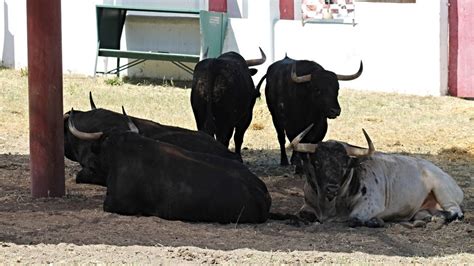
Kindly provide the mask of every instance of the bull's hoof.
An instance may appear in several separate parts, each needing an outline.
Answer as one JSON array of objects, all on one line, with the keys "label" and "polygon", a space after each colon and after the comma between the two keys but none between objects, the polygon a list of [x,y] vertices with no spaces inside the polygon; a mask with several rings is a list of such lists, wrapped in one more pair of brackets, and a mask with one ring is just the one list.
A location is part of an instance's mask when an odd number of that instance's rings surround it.
[{"label": "bull's hoof", "polygon": [[355,228],[353,227],[359,227],[364,225],[364,222],[357,218],[350,218],[348,222],[349,227]]},{"label": "bull's hoof", "polygon": [[413,227],[418,228],[422,228],[426,227],[427,222],[423,220],[416,220],[412,222],[413,226]]},{"label": "bull's hoof", "polygon": [[374,217],[369,220],[365,222],[365,226],[369,227],[370,228],[377,228],[384,227],[384,221],[382,219],[375,217]]},{"label": "bull's hoof", "polygon": [[298,212],[298,217],[303,221],[310,222],[308,223],[313,223],[318,221],[317,217],[314,213],[307,211],[303,211],[305,210]]},{"label": "bull's hoof", "polygon": [[299,175],[303,175],[304,173],[304,171],[302,165],[297,165],[295,168],[295,174]]},{"label": "bull's hoof", "polygon": [[302,224],[307,224],[307,222],[303,220],[295,218],[291,218],[293,219],[286,220],[285,223],[287,225],[289,225],[295,227],[301,227],[301,223],[300,222],[304,223]]},{"label": "bull's hoof", "polygon": [[305,224],[309,224],[296,215],[290,214],[270,213],[269,212],[268,219],[273,220],[283,220],[285,224],[292,226],[299,227],[301,226],[301,223]]},{"label": "bull's hoof", "polygon": [[76,176],[76,183],[80,184],[81,183],[87,184],[91,184],[103,186],[106,186],[106,177],[100,175],[92,169],[90,168],[85,168],[81,170],[80,170]]},{"label": "bull's hoof", "polygon": [[455,220],[462,220],[464,219],[464,215],[463,214],[459,215],[458,213],[453,213],[445,211],[443,211],[442,214],[444,218],[446,224],[453,222]]},{"label": "bull's hoof", "polygon": [[83,168],[77,173],[76,178],[76,183],[80,184],[81,183],[90,183],[90,180],[94,178],[93,177],[94,173],[90,170],[87,168]]}]

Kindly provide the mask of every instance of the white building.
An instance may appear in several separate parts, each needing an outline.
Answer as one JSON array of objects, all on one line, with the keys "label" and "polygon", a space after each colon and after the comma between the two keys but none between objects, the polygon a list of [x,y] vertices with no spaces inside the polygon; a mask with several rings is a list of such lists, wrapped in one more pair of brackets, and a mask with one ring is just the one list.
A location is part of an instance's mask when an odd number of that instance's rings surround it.
[{"label": "white building", "polygon": [[[286,0],[227,0],[227,12],[230,17],[224,41],[224,51],[237,51],[247,58],[259,57],[259,46],[267,53],[267,63],[258,67],[259,72],[254,78],[257,83],[271,63],[283,58],[286,52],[291,58],[315,60],[327,69],[342,74],[349,74],[357,71],[361,59],[364,64],[364,72],[358,80],[341,83],[341,87],[378,91],[395,92],[423,95],[446,95],[448,90],[448,0],[418,0],[414,3],[391,3],[355,2],[355,23],[340,24],[308,23],[303,26],[301,19],[301,0],[293,0],[293,19],[281,19],[280,4]],[[165,8],[208,9],[210,0],[84,0],[78,1],[62,0],[62,27],[63,69],[65,74],[72,73],[93,75],[97,51],[96,4],[135,4],[140,3],[159,4]],[[165,18],[157,15],[147,16],[140,13],[128,15],[122,37],[122,49],[148,50],[159,46],[159,50],[177,50],[188,53],[200,53],[199,20],[190,18]],[[2,25],[0,32],[0,54],[3,65],[16,68],[25,68],[27,64],[26,0],[3,0],[0,10]],[[121,73],[127,75],[161,78],[190,79],[191,75],[181,70],[168,62],[148,61]],[[98,68],[108,68],[116,63],[114,58],[99,58]],[[171,40],[181,40],[179,45]]]}]

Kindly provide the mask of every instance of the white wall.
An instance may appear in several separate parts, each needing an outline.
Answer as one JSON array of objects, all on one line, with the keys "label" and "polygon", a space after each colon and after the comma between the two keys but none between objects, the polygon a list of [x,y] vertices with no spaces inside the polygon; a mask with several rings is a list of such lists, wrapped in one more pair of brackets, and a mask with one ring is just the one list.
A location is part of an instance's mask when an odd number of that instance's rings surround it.
[{"label": "white wall", "polygon": [[438,1],[424,0],[419,0],[414,4],[357,3],[356,10],[356,26],[339,24],[328,25],[324,24],[307,24],[302,28],[300,21],[278,21],[275,27],[275,60],[280,59],[286,51],[290,57],[301,59],[311,59],[320,63],[323,67],[341,74],[356,72],[360,60],[364,61],[364,73],[359,79],[348,82],[341,82],[341,87],[347,87],[366,90],[406,93],[424,95],[444,95],[447,91],[447,14],[443,18],[445,25],[441,28],[441,12],[447,12],[447,6],[442,4]]},{"label": "white wall", "polygon": [[[348,74],[356,72],[361,59],[364,63],[364,73],[359,79],[347,82],[341,82],[341,87],[346,87],[365,90],[405,93],[423,95],[446,95],[447,89],[448,44],[447,0],[438,1],[426,0],[417,0],[417,4],[369,3],[357,2],[356,7],[356,25],[340,24],[307,24],[303,27],[300,20],[275,20],[273,27],[267,23],[267,18],[263,15],[258,23],[249,16],[249,22],[231,20],[226,50],[238,49],[243,54],[249,53],[247,49],[256,49],[248,46],[260,37],[267,38],[273,35],[273,48],[268,49],[270,53],[269,60],[274,61],[282,59],[287,52],[290,57],[297,59],[308,59],[316,61],[329,70],[342,74]],[[259,6],[263,4],[272,0],[261,0]],[[258,82],[260,75],[253,79]],[[252,34],[255,30],[259,34]]]},{"label": "white wall", "polygon": [[[293,58],[315,60],[327,69],[343,74],[356,71],[360,60],[364,61],[364,73],[358,80],[341,83],[342,87],[379,91],[389,91],[423,95],[444,95],[447,91],[448,39],[447,5],[448,0],[419,0],[414,4],[368,3],[357,2],[356,7],[356,25],[328,24],[307,24],[303,27],[300,20],[279,20],[278,0],[260,0],[256,1],[242,0],[228,1],[229,24],[223,51],[238,51],[247,59],[259,57],[258,46],[262,47],[267,55],[267,64],[257,67],[260,71],[254,78],[256,83],[264,73],[268,65],[282,58],[286,52]],[[63,0],[62,5],[63,65],[65,73],[77,73],[92,75],[95,61],[97,39],[95,5],[105,3],[159,3],[167,7],[207,9],[208,0],[104,0],[91,0],[71,1]],[[156,50],[155,43],[164,50],[199,53],[199,24],[197,19],[176,19],[153,17],[134,17],[128,17],[122,41],[122,47],[127,48]],[[22,68],[27,66],[26,18],[26,0],[3,0],[0,10],[0,22],[4,24],[0,29],[0,55],[3,64],[10,67]],[[129,69],[128,75],[147,76],[162,78],[188,79],[192,77],[168,62],[149,61],[145,64]],[[115,59],[100,58],[98,68],[106,66],[110,68],[115,65]],[[300,0],[295,0],[296,8],[295,15],[299,16],[298,8]]]},{"label": "white wall", "polygon": [[[265,0],[253,1],[243,0],[243,6],[247,6],[248,12],[246,18],[230,18],[226,36],[224,41],[223,52],[230,51],[234,51],[238,52],[246,59],[260,58],[259,46],[264,51],[267,57],[266,63],[262,65],[254,67],[258,69],[258,73],[253,77],[256,85],[260,79],[266,72],[267,67],[274,62],[274,24],[279,18],[279,10],[278,1]],[[261,12],[265,10],[268,12]]]},{"label": "white wall", "polygon": [[26,21],[26,0],[4,0],[1,6],[0,19],[0,23],[2,23],[2,27],[0,27],[1,33],[0,37],[1,61],[4,65],[8,67],[21,68],[27,66],[27,55],[26,50],[27,46]]},{"label": "white wall", "polygon": [[[97,29],[95,4],[103,4],[103,1],[97,0],[82,0],[80,1],[73,1],[75,4],[69,4],[69,1],[62,1],[61,11],[62,13],[62,27],[63,71],[65,74],[70,73],[79,73],[89,75],[93,75],[97,45]],[[98,67],[103,67],[100,63]]]}]

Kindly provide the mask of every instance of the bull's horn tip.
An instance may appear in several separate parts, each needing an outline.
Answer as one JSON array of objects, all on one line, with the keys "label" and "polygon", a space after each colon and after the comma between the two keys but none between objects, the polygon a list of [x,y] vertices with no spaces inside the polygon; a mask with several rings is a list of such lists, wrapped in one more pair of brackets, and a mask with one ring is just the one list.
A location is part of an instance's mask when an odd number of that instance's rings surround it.
[{"label": "bull's horn tip", "polygon": [[266,60],[266,55],[262,48],[260,46],[259,49],[261,53],[263,60],[267,61]]},{"label": "bull's horn tip", "polygon": [[365,137],[370,139],[370,138],[367,132],[363,127],[362,130]]},{"label": "bull's horn tip", "polygon": [[370,137],[364,128],[362,128],[363,133],[367,141],[369,148],[368,154],[369,156],[373,154],[375,152],[375,148],[372,141]]}]

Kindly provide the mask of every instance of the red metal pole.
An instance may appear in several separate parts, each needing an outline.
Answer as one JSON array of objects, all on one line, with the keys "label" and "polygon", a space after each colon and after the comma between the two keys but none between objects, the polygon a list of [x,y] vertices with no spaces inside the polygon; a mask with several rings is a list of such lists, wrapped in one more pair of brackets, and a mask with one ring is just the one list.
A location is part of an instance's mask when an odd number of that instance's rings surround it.
[{"label": "red metal pole", "polygon": [[227,0],[209,0],[209,11],[220,12],[227,12]]},{"label": "red metal pole", "polygon": [[28,67],[29,101],[30,149],[31,189],[32,197],[59,197],[65,195],[64,164],[63,109],[61,24],[61,0],[27,0],[27,23],[28,45]]}]

